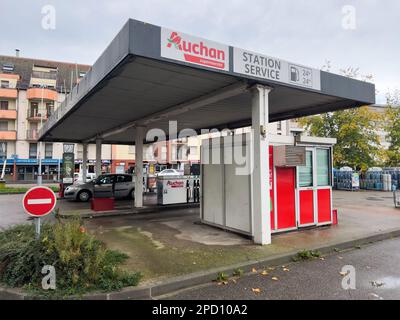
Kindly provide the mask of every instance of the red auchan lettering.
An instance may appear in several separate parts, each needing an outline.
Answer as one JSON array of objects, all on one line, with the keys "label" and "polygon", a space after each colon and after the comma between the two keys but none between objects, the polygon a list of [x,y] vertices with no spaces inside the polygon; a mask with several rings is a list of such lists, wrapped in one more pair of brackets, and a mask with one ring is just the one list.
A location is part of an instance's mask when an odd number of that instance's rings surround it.
[{"label": "red auchan lettering", "polygon": [[[175,31],[171,31],[166,29],[162,29],[162,41],[161,56],[168,58],[201,65],[208,67],[224,70],[229,70],[229,47],[215,43],[179,33]],[[164,42],[163,38],[168,41]]]},{"label": "red auchan lettering", "polygon": [[168,187],[173,188],[181,188],[185,187],[184,181],[168,181],[167,184]]}]

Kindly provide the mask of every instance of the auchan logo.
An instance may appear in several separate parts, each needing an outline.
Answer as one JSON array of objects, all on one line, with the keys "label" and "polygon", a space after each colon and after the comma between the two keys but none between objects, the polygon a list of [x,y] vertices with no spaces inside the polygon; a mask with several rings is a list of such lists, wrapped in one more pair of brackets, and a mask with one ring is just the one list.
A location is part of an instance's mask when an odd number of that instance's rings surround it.
[{"label": "auchan logo", "polygon": [[185,39],[176,32],[172,32],[167,40],[167,48],[174,48],[179,51],[183,53],[185,62],[194,63],[210,67],[221,69],[225,69],[225,63],[226,55],[224,50],[221,50],[211,46],[207,46],[203,41],[196,41],[196,42]]},{"label": "auchan logo", "polygon": [[184,182],[185,181],[169,181],[167,182],[167,186],[168,186],[172,188],[181,188],[185,187]]}]

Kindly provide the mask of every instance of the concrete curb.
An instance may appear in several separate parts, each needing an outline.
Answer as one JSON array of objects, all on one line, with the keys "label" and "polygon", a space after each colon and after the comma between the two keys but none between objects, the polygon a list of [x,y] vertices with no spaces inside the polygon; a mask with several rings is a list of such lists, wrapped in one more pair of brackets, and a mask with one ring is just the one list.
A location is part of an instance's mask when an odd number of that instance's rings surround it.
[{"label": "concrete curb", "polygon": [[0,196],[13,195],[19,195],[27,193],[25,192],[16,192],[14,193],[0,193]]},{"label": "concrete curb", "polygon": [[[143,286],[126,288],[118,292],[107,293],[89,294],[81,297],[85,300],[146,300],[153,299],[182,290],[210,283],[216,278],[218,273],[222,272],[231,275],[235,269],[241,268],[245,273],[249,273],[253,268],[262,269],[268,266],[278,266],[292,262],[292,258],[296,256],[299,251],[292,251],[284,254],[272,256],[264,259],[249,261],[225,267],[217,268],[173,278],[165,281],[157,282],[153,284]],[[333,244],[318,247],[306,248],[309,250],[317,250],[324,254],[332,253],[335,249],[344,250],[393,238],[400,237],[400,229],[394,229],[387,232],[374,234],[361,238]],[[0,288],[0,300],[30,300],[35,298],[30,296],[18,289]]]},{"label": "concrete curb", "polygon": [[[108,217],[114,217],[130,215],[146,214],[153,213],[157,213],[165,211],[170,211],[184,209],[192,209],[199,208],[200,204],[196,203],[197,204],[191,204],[175,205],[160,207],[146,207],[138,209],[134,208],[109,211],[93,212],[95,211],[84,213],[79,214],[79,217],[83,219],[88,219]],[[60,217],[68,219],[77,215],[75,214],[59,213]]]},{"label": "concrete curb", "polygon": [[[0,196],[11,195],[22,195],[26,193],[29,189],[27,191],[23,192],[12,192],[4,193],[0,193]],[[57,200],[64,199],[62,198],[61,198],[57,197]],[[58,194],[58,190],[57,192],[53,191],[56,194]]]}]

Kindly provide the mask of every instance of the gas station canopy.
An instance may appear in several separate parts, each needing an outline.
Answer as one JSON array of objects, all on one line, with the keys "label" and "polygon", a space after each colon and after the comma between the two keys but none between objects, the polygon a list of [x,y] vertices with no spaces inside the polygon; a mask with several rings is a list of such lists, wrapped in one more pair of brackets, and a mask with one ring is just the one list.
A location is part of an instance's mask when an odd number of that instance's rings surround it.
[{"label": "gas station canopy", "polygon": [[85,76],[41,129],[40,141],[90,143],[101,137],[102,143],[119,144],[134,144],[135,126],[145,126],[147,130],[154,128],[163,129],[168,136],[169,120],[177,121],[177,130],[191,128],[198,132],[202,129],[231,129],[251,125],[252,112],[251,105],[252,95],[249,88],[258,83],[273,88],[269,96],[269,121],[272,122],[371,104],[375,103],[375,88],[373,84],[348,78],[279,59],[188,35],[183,33],[134,20],[129,20]]}]

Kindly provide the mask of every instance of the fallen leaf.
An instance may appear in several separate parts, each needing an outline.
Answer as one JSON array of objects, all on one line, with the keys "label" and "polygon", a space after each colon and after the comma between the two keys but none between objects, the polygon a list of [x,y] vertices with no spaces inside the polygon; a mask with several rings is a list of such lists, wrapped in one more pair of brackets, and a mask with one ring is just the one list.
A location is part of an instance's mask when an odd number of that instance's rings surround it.
[{"label": "fallen leaf", "polygon": [[234,279],[232,279],[232,282],[235,284],[238,282]]},{"label": "fallen leaf", "polygon": [[325,258],[321,257],[320,259],[321,261],[325,261]]},{"label": "fallen leaf", "polygon": [[258,294],[262,293],[261,292],[261,289],[257,288],[252,288],[252,292]]},{"label": "fallen leaf", "polygon": [[278,281],[279,280],[278,277],[272,277],[273,282],[274,281]]},{"label": "fallen leaf", "polygon": [[273,267],[269,267],[268,270],[273,271],[276,269]]},{"label": "fallen leaf", "polygon": [[370,293],[369,295],[377,299],[382,300],[384,299],[378,295],[374,293]]},{"label": "fallen leaf", "polygon": [[287,268],[284,268],[283,271],[288,272],[291,270]]},{"label": "fallen leaf", "polygon": [[338,259],[343,260],[343,257],[339,256],[338,255]]},{"label": "fallen leaf", "polygon": [[372,286],[373,286],[378,288],[383,286],[386,284],[380,281],[373,281],[371,282]]},{"label": "fallen leaf", "polygon": [[253,268],[252,271],[253,273],[257,273],[257,269],[255,268]]},{"label": "fallen leaf", "polygon": [[344,277],[344,276],[348,275],[348,272],[340,272],[340,275]]},{"label": "fallen leaf", "polygon": [[261,274],[261,275],[266,276],[269,274],[265,269]]}]

